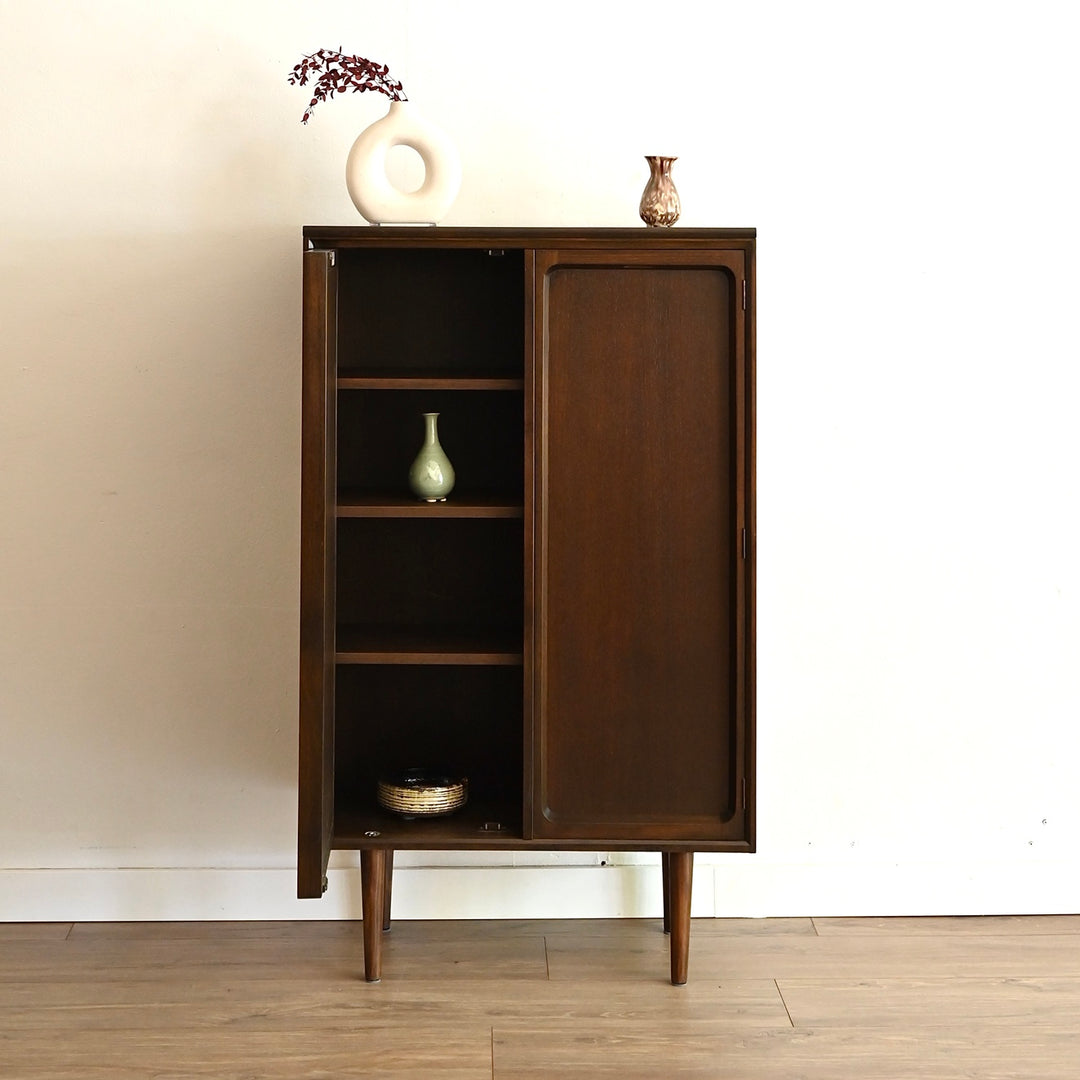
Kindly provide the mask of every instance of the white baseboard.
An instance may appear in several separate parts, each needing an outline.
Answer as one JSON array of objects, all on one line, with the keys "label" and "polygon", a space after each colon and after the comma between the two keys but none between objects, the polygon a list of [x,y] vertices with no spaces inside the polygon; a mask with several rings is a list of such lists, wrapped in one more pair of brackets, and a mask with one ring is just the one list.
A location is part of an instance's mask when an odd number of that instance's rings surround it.
[{"label": "white baseboard", "polygon": [[[696,917],[763,917],[767,916],[1047,914],[1080,913],[1080,886],[1073,865],[1061,862],[941,864],[776,864],[753,857],[731,856],[712,862],[700,860],[694,874],[692,914]],[[0,921],[87,921],[360,919],[361,913],[359,871],[352,865],[331,865],[328,893],[320,900],[296,900],[293,869],[0,869]],[[394,869],[393,912],[396,919],[597,918],[658,917],[661,910],[659,867],[652,865],[601,865],[503,866],[403,865]]]},{"label": "white baseboard", "polygon": [[[0,921],[284,920],[301,919],[359,919],[362,915],[359,869],[347,867],[330,868],[328,892],[319,900],[296,900],[293,869],[202,869],[18,870],[0,871]],[[641,866],[564,866],[542,867],[486,866],[395,867],[393,882],[393,917],[400,919],[452,919],[640,917],[660,914],[660,870]],[[694,887],[694,914],[713,914],[712,873],[700,873]]]}]

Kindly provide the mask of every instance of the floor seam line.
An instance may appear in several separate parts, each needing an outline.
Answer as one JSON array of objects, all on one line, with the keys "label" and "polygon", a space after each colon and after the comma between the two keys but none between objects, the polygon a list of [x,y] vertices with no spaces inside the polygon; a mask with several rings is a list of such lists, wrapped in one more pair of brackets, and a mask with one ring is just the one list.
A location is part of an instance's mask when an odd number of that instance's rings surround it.
[{"label": "floor seam line", "polygon": [[785,1010],[790,1026],[794,1029],[795,1025],[786,1001],[777,979],[774,979],[773,982]]}]

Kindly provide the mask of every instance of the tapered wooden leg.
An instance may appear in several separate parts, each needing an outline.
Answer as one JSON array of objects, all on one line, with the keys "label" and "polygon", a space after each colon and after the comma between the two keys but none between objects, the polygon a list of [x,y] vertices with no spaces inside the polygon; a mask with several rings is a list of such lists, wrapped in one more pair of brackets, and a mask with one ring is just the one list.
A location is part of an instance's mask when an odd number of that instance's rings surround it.
[{"label": "tapered wooden leg", "polygon": [[370,982],[378,982],[381,978],[381,937],[386,901],[386,849],[361,849],[361,876],[362,894],[365,978]]},{"label": "tapered wooden leg", "polygon": [[670,854],[670,903],[671,925],[670,950],[671,979],[672,985],[683,985],[687,982],[689,951],[691,895],[692,890],[693,852],[676,852]]},{"label": "tapered wooden leg", "polygon": [[393,869],[394,853],[393,849],[387,849],[386,854],[385,881],[385,904],[383,913],[382,932],[389,932],[391,928],[391,903],[393,876]]},{"label": "tapered wooden leg", "polygon": [[663,932],[668,935],[671,931],[670,908],[670,884],[671,852],[661,852],[663,903]]}]

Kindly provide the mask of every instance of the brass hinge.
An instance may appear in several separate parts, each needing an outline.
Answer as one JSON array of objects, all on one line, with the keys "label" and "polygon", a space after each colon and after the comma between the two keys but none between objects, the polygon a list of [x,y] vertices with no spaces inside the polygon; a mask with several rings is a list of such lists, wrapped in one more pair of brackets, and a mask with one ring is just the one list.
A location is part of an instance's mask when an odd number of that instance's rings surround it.
[{"label": "brass hinge", "polygon": [[742,307],[744,311],[748,309],[748,281],[744,278],[742,285]]},{"label": "brass hinge", "polygon": [[328,879],[325,875],[322,880],[321,890],[324,895],[328,891]]},{"label": "brass hinge", "polygon": [[748,807],[747,781],[745,777],[742,780],[742,809],[746,810]]},{"label": "brass hinge", "polygon": [[748,536],[747,531],[744,527],[742,530],[741,542],[742,550],[742,559],[748,559]]},{"label": "brass hinge", "polygon": [[332,267],[336,266],[336,250],[328,250],[328,265]]}]

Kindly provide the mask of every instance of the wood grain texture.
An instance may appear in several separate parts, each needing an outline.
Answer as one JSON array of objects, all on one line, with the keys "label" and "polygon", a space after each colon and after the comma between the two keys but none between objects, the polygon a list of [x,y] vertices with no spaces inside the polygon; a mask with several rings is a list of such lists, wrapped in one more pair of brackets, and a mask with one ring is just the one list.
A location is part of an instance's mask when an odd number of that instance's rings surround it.
[{"label": "wood grain texture", "polygon": [[360,923],[75,924],[0,926],[0,1076],[14,1080],[324,1080],[340,1077],[510,1080],[557,1077],[696,1078],[751,1080],[1073,1080],[1080,1055],[1080,917],[1045,920],[889,920],[886,934],[875,920],[831,922],[829,935],[818,935],[811,920],[694,920],[694,980],[674,988],[666,980],[667,942],[660,919],[615,921],[398,922],[383,942],[387,965],[382,984],[364,982]]},{"label": "wood grain texture", "polygon": [[822,936],[884,936],[901,935],[954,937],[958,935],[1003,936],[1019,935],[1036,936],[1067,934],[1080,934],[1080,915],[1049,915],[1045,916],[970,916],[851,918],[816,918],[812,920],[816,932]]},{"label": "wood grain texture", "polygon": [[347,248],[357,246],[368,248],[400,246],[404,242],[415,248],[431,247],[445,249],[488,247],[517,248],[549,247],[570,248],[612,244],[627,244],[644,249],[661,249],[671,246],[673,235],[680,246],[690,249],[709,248],[722,241],[725,246],[745,245],[750,248],[757,234],[756,228],[680,228],[676,230],[629,228],[467,228],[439,226],[438,230],[380,226],[376,233],[367,226],[338,226],[308,225],[303,228],[303,239],[319,247]]},{"label": "wood grain texture", "polygon": [[0,923],[0,944],[15,941],[38,941],[63,940],[69,935],[73,927],[72,923]]},{"label": "wood grain texture", "polygon": [[821,1031],[785,1030],[750,1033],[671,1034],[658,1022],[616,1035],[604,1032],[590,1033],[571,1027],[536,1029],[495,1028],[493,1080],[537,1080],[558,1077],[562,1080],[590,1080],[597,1077],[617,1077],[621,1080],[654,1080],[658,1077],[686,1080],[713,1080],[730,1077],[740,1080],[906,1080],[911,1077],[957,1080],[1074,1080],[1080,1053],[1080,1033],[1070,1024],[1035,1032],[1023,1026],[971,1025],[956,1033],[905,1029],[866,1033],[853,1028]]},{"label": "wood grain texture", "polygon": [[387,850],[366,848],[361,851],[362,894],[365,977],[368,982],[378,982],[381,978],[381,967],[383,923],[387,909],[386,894],[386,872]]},{"label": "wood grain texture", "polygon": [[333,826],[334,728],[335,524],[336,478],[336,273],[334,261],[326,252],[305,252],[303,266],[303,378],[301,464],[301,531],[298,790],[298,843],[297,896],[315,898],[322,894],[331,847]]},{"label": "wood grain texture", "polygon": [[191,1030],[147,1031],[81,1031],[74,1037],[58,1038],[56,1033],[33,1033],[0,1045],[0,1068],[5,1076],[22,1080],[152,1080],[324,1080],[351,1077],[421,1080],[434,1075],[461,1080],[491,1080],[491,1037],[488,1031],[465,1033],[451,1024],[438,1024],[419,1031],[365,1025],[361,1030],[313,1030],[230,1031],[215,1039],[197,1038]]},{"label": "wood grain texture", "polygon": [[1080,1016],[1080,973],[1072,977],[1044,978],[956,978],[942,977],[848,981],[828,979],[780,979],[778,986],[795,1028],[845,1027],[887,1028],[898,1025],[921,1028],[955,1028],[959,1017],[971,1023],[1020,1023],[1041,1027],[1067,1025]]},{"label": "wood grain texture", "polygon": [[[693,920],[694,979],[812,978],[824,972],[837,979],[919,978],[929,972],[955,978],[1017,978],[1070,977],[1080,974],[1080,938],[1075,934],[1043,935],[916,934],[828,936],[716,937],[698,931],[706,922]],[[589,979],[602,969],[608,979],[649,978],[667,944],[662,935],[643,936],[634,946],[583,933],[548,939],[548,968],[552,979]],[[1017,946],[1017,937],[1022,935],[1022,947]]]},{"label": "wood grain texture", "polygon": [[737,578],[743,572],[735,542],[741,523],[735,371],[742,360],[735,329],[735,275],[718,253],[716,265],[698,264],[681,252],[654,266],[633,250],[590,257],[546,253],[543,283],[543,451],[539,490],[541,540],[538,793],[533,818],[537,837],[614,836],[718,839],[730,834],[738,784],[737,731],[740,714]]},{"label": "wood grain texture", "polygon": [[690,915],[692,890],[693,852],[679,852],[669,853],[666,861],[669,866],[665,890],[670,894],[665,925],[669,935],[670,965],[670,980],[673,985],[682,986],[687,982],[688,973],[691,919]]}]

